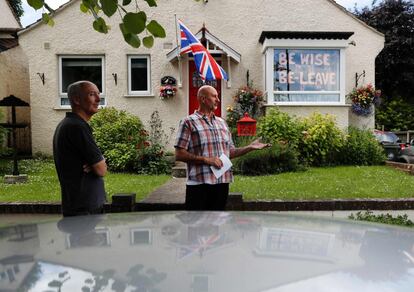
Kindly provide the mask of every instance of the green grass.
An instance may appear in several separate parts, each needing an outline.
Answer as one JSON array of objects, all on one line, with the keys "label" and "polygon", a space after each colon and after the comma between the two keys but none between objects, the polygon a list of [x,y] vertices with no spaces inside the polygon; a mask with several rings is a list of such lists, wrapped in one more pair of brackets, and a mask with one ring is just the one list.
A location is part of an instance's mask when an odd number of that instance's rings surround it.
[{"label": "green grass", "polygon": [[[0,202],[60,202],[60,188],[53,161],[37,160],[25,160],[19,161],[19,172],[24,173],[29,175],[29,182],[22,184],[4,184],[3,179],[3,175],[12,173],[12,161],[0,160]],[[108,194],[108,200],[115,193],[127,193],[132,192],[136,193],[138,201],[146,197],[151,192],[166,182],[171,177],[167,175],[141,175],[131,174],[109,173],[105,176],[105,187]]]},{"label": "green grass", "polygon": [[298,200],[339,199],[372,198],[410,198],[414,197],[414,176],[412,176],[386,166],[366,166],[362,167],[350,166],[341,167],[311,168],[305,172],[285,173],[277,175],[251,177],[245,176],[236,176],[235,181],[231,186],[231,192],[242,192],[244,200]]}]

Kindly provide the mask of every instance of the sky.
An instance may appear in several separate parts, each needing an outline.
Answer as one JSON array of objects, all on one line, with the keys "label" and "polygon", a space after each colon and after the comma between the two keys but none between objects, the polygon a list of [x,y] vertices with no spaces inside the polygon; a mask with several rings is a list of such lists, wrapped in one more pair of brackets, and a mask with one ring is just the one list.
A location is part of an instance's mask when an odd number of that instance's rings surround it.
[{"label": "sky", "polygon": [[[27,0],[22,0],[23,4],[23,8],[25,12],[23,17],[21,19],[22,26],[25,27],[33,23],[38,20],[41,16],[43,12],[41,9],[36,11],[31,7],[27,4]],[[336,0],[337,3],[348,9],[353,9],[356,2],[359,9],[360,8],[371,5],[372,0]],[[46,0],[50,7],[54,9],[58,8],[61,5],[67,2],[67,0]],[[193,0],[186,0],[191,1]],[[164,1],[160,0],[158,1]],[[46,12],[48,11],[43,11]]]}]

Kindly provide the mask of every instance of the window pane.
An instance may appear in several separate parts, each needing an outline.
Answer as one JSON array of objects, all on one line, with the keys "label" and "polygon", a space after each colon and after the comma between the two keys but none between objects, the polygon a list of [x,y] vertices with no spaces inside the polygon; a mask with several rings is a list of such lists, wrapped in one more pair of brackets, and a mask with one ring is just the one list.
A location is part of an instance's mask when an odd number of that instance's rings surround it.
[{"label": "window pane", "polygon": [[132,58],[130,59],[131,65],[131,90],[134,91],[148,91],[148,77],[147,70],[148,66],[146,58]]},{"label": "window pane", "polygon": [[[70,107],[70,103],[68,98],[66,98],[62,97],[61,99],[61,103],[62,107],[64,105],[69,105]],[[105,105],[105,97],[104,99],[101,95],[99,104],[101,105]]]},{"label": "window pane", "polygon": [[92,82],[97,85],[100,92],[102,92],[102,58],[62,58],[62,92],[66,94],[68,85],[74,82],[82,80],[87,80]]},{"label": "window pane", "polygon": [[274,97],[274,101],[277,102],[339,102],[340,100],[340,95],[338,94],[275,94]]},{"label": "window pane", "polygon": [[340,54],[339,50],[329,49],[274,49],[274,91],[340,91],[340,78],[339,74]]}]

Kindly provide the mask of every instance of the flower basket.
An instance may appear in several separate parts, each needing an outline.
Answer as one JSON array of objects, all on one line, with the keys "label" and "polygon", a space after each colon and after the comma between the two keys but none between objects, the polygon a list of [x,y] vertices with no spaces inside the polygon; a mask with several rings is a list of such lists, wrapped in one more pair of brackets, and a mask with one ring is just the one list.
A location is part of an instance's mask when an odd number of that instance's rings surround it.
[{"label": "flower basket", "polygon": [[159,95],[161,99],[167,99],[171,98],[175,96],[177,91],[176,87],[172,85],[165,85],[160,87],[160,93]]},{"label": "flower basket", "polygon": [[352,92],[347,95],[347,98],[352,102],[351,109],[354,114],[361,116],[368,116],[373,114],[373,110],[375,106],[379,104],[380,100],[381,92],[380,90],[376,90],[370,83],[368,85],[357,88],[355,88]]}]

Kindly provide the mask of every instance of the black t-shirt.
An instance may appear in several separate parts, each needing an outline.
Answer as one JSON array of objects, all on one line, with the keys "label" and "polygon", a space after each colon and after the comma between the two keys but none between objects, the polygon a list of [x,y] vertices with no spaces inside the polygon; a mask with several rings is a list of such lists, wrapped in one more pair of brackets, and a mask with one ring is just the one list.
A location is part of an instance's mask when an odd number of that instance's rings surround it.
[{"label": "black t-shirt", "polygon": [[67,215],[91,211],[95,210],[103,206],[106,197],[103,178],[91,172],[87,173],[83,171],[83,164],[93,165],[104,159],[92,135],[92,131],[88,123],[76,114],[71,112],[66,114],[66,117],[59,123],[55,131],[53,142],[53,151],[55,164],[61,187],[62,203],[62,211],[63,215]]}]

